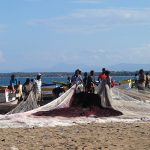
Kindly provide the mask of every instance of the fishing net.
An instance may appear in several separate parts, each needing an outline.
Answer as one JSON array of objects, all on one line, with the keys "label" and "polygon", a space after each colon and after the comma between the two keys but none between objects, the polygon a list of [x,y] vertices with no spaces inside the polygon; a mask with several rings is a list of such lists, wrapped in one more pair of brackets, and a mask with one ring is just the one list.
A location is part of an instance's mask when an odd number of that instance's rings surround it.
[{"label": "fishing net", "polygon": [[[98,101],[98,97],[96,101],[95,95],[93,96],[90,95],[90,97],[88,96],[81,97],[80,102],[82,102],[81,104],[86,104],[89,106],[93,104],[98,106],[93,110],[94,114],[101,117],[120,115],[123,113],[124,115],[145,116],[149,116],[150,114],[150,102],[149,104],[150,96],[150,92],[149,90],[143,91],[139,91],[135,89],[128,89],[128,90],[115,87],[116,88],[112,88],[112,91],[109,91],[110,96],[111,94],[112,99],[110,100],[112,107],[112,109],[104,109],[97,105]],[[12,114],[17,113],[24,112],[28,111],[27,115],[42,116],[67,116],[65,117],[71,116],[71,117],[84,115],[89,116],[89,113],[91,113],[91,109],[85,109],[79,104],[81,103],[75,103],[79,101],[75,101],[74,93],[76,88],[75,86],[71,87],[71,88],[58,98],[47,104],[41,107],[37,108],[38,106],[33,92],[31,92],[26,101],[23,101],[19,103],[17,107],[7,114]],[[78,105],[73,105],[74,103],[77,104]],[[106,97],[107,95],[107,90],[106,92]]]},{"label": "fishing net", "polygon": [[150,102],[150,91],[148,90],[140,90],[132,88],[133,89],[126,89],[118,88],[114,88],[113,91],[112,96],[116,96],[117,98],[129,101],[138,101],[136,100],[146,102]]},{"label": "fishing net", "polygon": [[26,99],[22,101],[17,105],[18,106],[14,108],[14,109],[7,113],[8,115],[11,114],[24,112],[32,110],[38,107],[37,101],[34,93],[31,91],[27,98],[24,98]]}]

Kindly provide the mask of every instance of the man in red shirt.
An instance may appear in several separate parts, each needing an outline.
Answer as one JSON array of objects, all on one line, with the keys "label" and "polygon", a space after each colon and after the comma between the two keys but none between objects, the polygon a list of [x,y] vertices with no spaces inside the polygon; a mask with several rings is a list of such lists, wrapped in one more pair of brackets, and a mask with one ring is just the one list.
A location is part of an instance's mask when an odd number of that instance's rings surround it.
[{"label": "man in red shirt", "polygon": [[104,68],[102,68],[102,73],[99,74],[98,80],[101,81],[105,79],[106,79],[106,77],[105,73],[106,69]]}]

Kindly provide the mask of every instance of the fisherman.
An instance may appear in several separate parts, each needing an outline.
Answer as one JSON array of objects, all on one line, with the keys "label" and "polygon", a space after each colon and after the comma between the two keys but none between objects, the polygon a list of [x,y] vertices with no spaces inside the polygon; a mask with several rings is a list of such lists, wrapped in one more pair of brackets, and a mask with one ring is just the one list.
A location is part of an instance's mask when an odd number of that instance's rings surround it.
[{"label": "fisherman", "polygon": [[145,86],[146,88],[150,88],[150,76],[148,72],[146,74],[146,81]]},{"label": "fisherman", "polygon": [[95,91],[95,80],[94,71],[92,70],[91,69],[90,74],[87,79],[87,86],[86,87],[87,91],[86,92],[90,93],[94,93]]},{"label": "fisherman", "polygon": [[70,88],[71,86],[71,79],[68,75],[67,80],[67,87]]},{"label": "fisherman", "polygon": [[144,74],[144,70],[142,69],[139,70],[139,75],[138,86],[138,90],[144,90],[145,88],[146,79],[146,75]]},{"label": "fisherman", "polygon": [[112,108],[111,101],[112,97],[111,99],[111,89],[110,91],[111,86],[111,82],[110,73],[109,71],[105,71],[105,74],[106,78],[102,80],[98,87],[97,92],[99,96],[100,94],[101,99],[101,103],[102,107],[107,108]]},{"label": "fisherman", "polygon": [[10,81],[10,85],[9,88],[13,91],[15,91],[15,89],[18,83],[17,84],[17,79],[16,79],[14,74],[12,74],[11,77]]},{"label": "fisherman", "polygon": [[107,70],[104,68],[102,68],[102,72],[100,73],[98,77],[98,81],[100,82],[106,78],[105,71]]},{"label": "fisherman", "polygon": [[24,97],[26,100],[27,97],[33,89],[33,85],[29,78],[27,78],[25,83],[23,85],[23,89]]},{"label": "fisherman", "polygon": [[22,89],[23,91],[23,87],[20,81],[18,81],[18,83],[17,87],[18,85],[17,89],[19,101],[23,100],[22,99],[23,93]]},{"label": "fisherman", "polygon": [[34,83],[33,87],[34,85],[34,90],[36,98],[36,99],[38,102],[41,101],[41,87],[42,85],[41,74],[39,73],[36,78],[36,80],[34,80]]},{"label": "fisherman", "polygon": [[135,73],[134,80],[134,85],[136,89],[138,85],[138,80],[139,78],[137,73]]},{"label": "fisherman", "polygon": [[86,71],[84,74],[83,83],[85,93],[87,91],[86,87],[87,89],[87,83],[88,75]]},{"label": "fisherman", "polygon": [[105,72],[106,78],[105,77],[106,83],[106,85],[107,83],[110,89],[111,87],[111,83],[112,79],[111,81],[110,71],[106,70]]},{"label": "fisherman", "polygon": [[57,87],[52,90],[52,91],[54,98],[57,98],[61,95],[59,94],[65,93],[65,90],[63,86],[59,86],[61,87]]}]

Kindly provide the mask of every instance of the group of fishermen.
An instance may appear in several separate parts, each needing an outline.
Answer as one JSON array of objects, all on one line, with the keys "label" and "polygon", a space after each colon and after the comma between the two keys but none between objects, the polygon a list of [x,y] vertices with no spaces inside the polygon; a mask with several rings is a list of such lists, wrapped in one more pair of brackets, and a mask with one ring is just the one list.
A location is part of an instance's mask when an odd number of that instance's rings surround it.
[{"label": "group of fishermen", "polygon": [[76,84],[78,85],[77,88],[77,93],[80,92],[84,92],[82,91],[89,93],[95,93],[95,87],[99,85],[100,83],[105,82],[106,85],[107,83],[110,88],[114,86],[113,81],[110,76],[110,71],[109,71],[104,68],[102,68],[102,72],[99,75],[97,81],[94,74],[95,73],[94,70],[91,70],[89,74],[89,76],[87,72],[86,71],[82,77],[82,73],[80,69],[77,69],[74,74],[70,79],[69,77],[70,81],[70,85]]},{"label": "group of fishermen", "polygon": [[146,88],[150,88],[150,76],[148,72],[147,71],[146,75],[143,69],[140,69],[138,73],[135,74],[134,81],[134,86],[140,90],[144,90]]},{"label": "group of fishermen", "polygon": [[9,90],[14,91],[14,92],[19,94],[19,100],[26,100],[26,99],[32,90],[34,93],[35,97],[37,101],[41,101],[41,88],[42,84],[41,75],[40,72],[38,75],[37,73],[36,79],[33,79],[27,78],[24,84],[22,85],[19,80],[18,82],[14,74],[11,75],[10,84],[8,87]]},{"label": "group of fishermen", "polygon": [[102,72],[100,72],[100,73],[97,80],[96,80],[93,69],[91,70],[89,74],[86,71],[83,76],[82,78],[82,73],[78,68],[75,72],[70,81],[72,85],[73,84],[76,84],[76,94],[84,93],[88,95],[89,93],[98,94],[100,96],[101,102],[101,106],[105,108],[112,108],[111,103],[111,89],[114,85],[113,79],[112,81],[110,74],[110,71],[109,71],[104,68],[102,68]]}]

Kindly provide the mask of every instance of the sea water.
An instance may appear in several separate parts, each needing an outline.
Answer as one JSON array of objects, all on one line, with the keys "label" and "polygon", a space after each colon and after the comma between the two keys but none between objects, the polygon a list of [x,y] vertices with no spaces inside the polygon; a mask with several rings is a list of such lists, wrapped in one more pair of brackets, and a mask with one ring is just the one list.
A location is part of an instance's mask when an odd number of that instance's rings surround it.
[{"label": "sea water", "polygon": [[[42,83],[52,83],[53,81],[62,82],[67,82],[67,77],[42,77]],[[116,81],[117,82],[124,80],[133,79],[133,76],[112,76],[112,79]],[[0,85],[9,85],[10,79],[9,77],[1,77],[0,80]],[[26,80],[27,77],[17,77],[17,80],[21,82],[21,84],[24,84]],[[99,77],[96,76],[95,78],[97,79]],[[35,78],[31,78],[29,79],[33,79]]]}]

